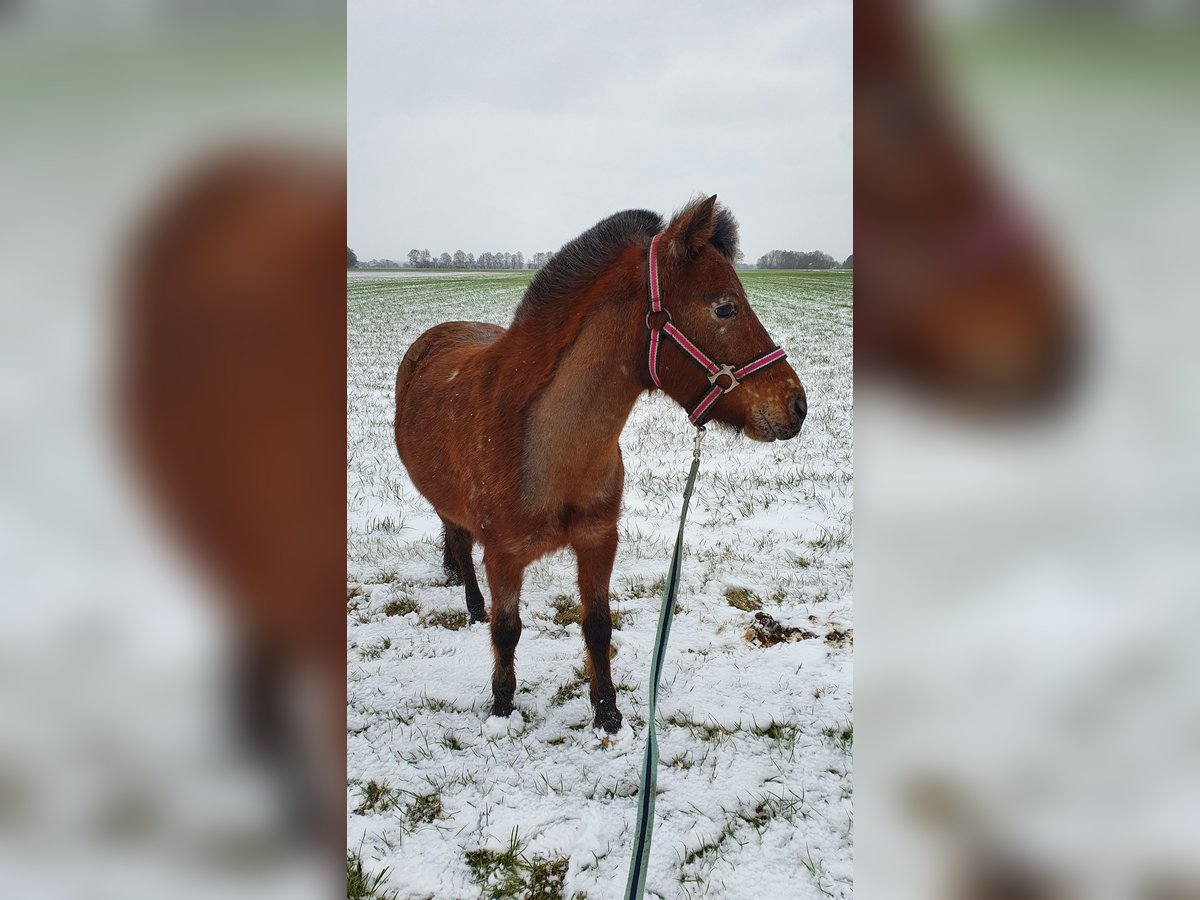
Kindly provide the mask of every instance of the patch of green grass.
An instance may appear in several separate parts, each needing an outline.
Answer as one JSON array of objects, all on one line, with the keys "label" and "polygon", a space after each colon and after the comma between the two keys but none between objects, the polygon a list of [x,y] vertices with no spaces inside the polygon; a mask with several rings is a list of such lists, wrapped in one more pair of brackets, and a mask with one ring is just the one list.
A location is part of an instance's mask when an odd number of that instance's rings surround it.
[{"label": "patch of green grass", "polygon": [[525,900],[561,900],[569,861],[566,857],[544,858],[531,858],[525,854],[519,838],[518,830],[514,827],[507,850],[501,851],[475,849],[466,853],[466,861],[473,877],[485,898],[521,898]]},{"label": "patch of green grass", "polygon": [[372,660],[379,659],[386,650],[390,649],[391,645],[391,638],[385,637],[378,643],[360,648],[359,652],[362,659],[367,660]]},{"label": "patch of green grass", "polygon": [[697,764],[697,760],[693,759],[689,754],[685,752],[674,758],[663,763],[664,767],[675,768],[685,771],[689,770]]},{"label": "patch of green grass", "polygon": [[789,791],[784,794],[764,794],[750,812],[739,814],[741,818],[760,832],[772,819],[781,819],[794,825],[796,817],[807,820],[809,812],[805,807],[805,794]]},{"label": "patch of green grass", "polygon": [[725,598],[731,607],[746,612],[756,611],[762,609],[762,600],[756,595],[745,588],[730,588],[725,591]]},{"label": "patch of green grass", "polygon": [[751,730],[755,735],[769,738],[780,743],[790,743],[795,740],[800,730],[798,726],[785,722],[772,721],[765,725],[754,724]]},{"label": "patch of green grass", "polygon": [[395,583],[400,581],[400,577],[398,573],[395,569],[381,570],[375,574],[366,578],[364,583],[374,585]]},{"label": "patch of green grass", "polygon": [[370,622],[370,613],[366,606],[368,599],[360,585],[347,585],[347,612],[360,624],[366,624]]},{"label": "patch of green grass", "polygon": [[346,894],[347,900],[394,900],[397,896],[397,892],[381,890],[381,886],[386,879],[389,872],[387,866],[374,874],[368,875],[364,870],[361,858],[358,853],[350,852],[347,856],[347,887]]},{"label": "patch of green grass", "polygon": [[828,726],[822,729],[822,735],[828,739],[842,750],[843,754],[851,752],[853,745],[853,723],[843,726]]},{"label": "patch of green grass", "polygon": [[363,815],[374,812],[383,812],[396,807],[399,797],[399,793],[385,782],[370,780],[361,787],[361,803],[352,811],[357,815]]},{"label": "patch of green grass", "polygon": [[419,604],[414,600],[406,595],[402,595],[389,601],[384,608],[385,615],[389,616],[400,616],[419,611]]},{"label": "patch of green grass", "polygon": [[737,727],[730,727],[715,723],[693,721],[682,713],[677,713],[665,720],[667,724],[686,728],[692,736],[707,742],[717,744],[727,739],[737,731]]},{"label": "patch of green grass", "polygon": [[[568,625],[581,623],[581,606],[578,598],[562,593],[551,600],[550,605],[554,610],[552,621],[557,625],[564,627]],[[610,616],[613,630],[621,630],[626,614],[618,609],[610,608]],[[610,603],[615,598],[610,595]]]},{"label": "patch of green grass", "polygon": [[395,534],[404,529],[404,520],[402,515],[397,518],[390,516],[368,520],[367,527],[368,532],[375,531],[391,534]]},{"label": "patch of green grass", "polygon": [[551,706],[560,706],[571,700],[581,696],[583,687],[588,683],[588,675],[584,667],[576,667],[573,672],[572,677],[553,694],[550,700]]},{"label": "patch of green grass", "polygon": [[436,626],[452,630],[460,630],[468,624],[468,614],[463,610],[457,609],[453,610],[445,609],[439,609],[428,613],[423,620],[423,624],[430,626]]},{"label": "patch of green grass", "polygon": [[697,861],[717,852],[725,841],[734,836],[733,824],[728,822],[722,832],[714,839],[706,841],[696,848],[685,853],[681,865],[685,868]]},{"label": "patch of green grass", "polygon": [[666,578],[665,574],[649,584],[642,580],[631,581],[628,589],[626,593],[628,597],[635,598],[656,597],[661,596],[665,588]]},{"label": "patch of green grass", "polygon": [[834,896],[832,892],[823,884],[827,878],[824,865],[813,860],[811,851],[806,842],[806,853],[805,858],[800,861],[809,873],[817,889],[825,896]]},{"label": "patch of green grass", "polygon": [[430,696],[426,690],[419,699],[419,706],[424,709],[434,712],[463,712],[467,711],[456,706],[454,702],[448,699]]},{"label": "patch of green grass", "polygon": [[436,790],[428,794],[422,795],[415,795],[412,801],[405,808],[405,816],[411,825],[417,825],[423,823],[430,823],[442,816],[444,809],[440,793]]},{"label": "patch of green grass", "polygon": [[807,542],[808,546],[816,550],[827,551],[844,546],[849,542],[850,534],[848,529],[841,530],[836,533],[827,529],[822,529],[820,534],[815,538]]},{"label": "patch of green grass", "polygon": [[564,594],[555,597],[550,604],[555,611],[553,620],[556,625],[565,626],[572,624],[580,624],[580,604],[577,598]]}]

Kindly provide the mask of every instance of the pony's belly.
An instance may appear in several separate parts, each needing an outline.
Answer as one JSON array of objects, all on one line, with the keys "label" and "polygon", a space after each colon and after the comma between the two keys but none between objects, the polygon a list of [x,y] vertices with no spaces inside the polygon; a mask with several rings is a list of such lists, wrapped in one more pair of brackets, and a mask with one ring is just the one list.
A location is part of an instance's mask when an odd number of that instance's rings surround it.
[{"label": "pony's belly", "polygon": [[397,386],[396,447],[416,489],[447,519],[478,534],[483,517],[480,492],[486,480],[480,477],[478,464],[486,434],[482,423],[487,419],[479,391],[479,351],[503,333],[503,329],[486,323],[454,322],[432,327],[413,344],[402,364]]},{"label": "pony's belly", "polygon": [[417,437],[415,449],[400,441],[400,455],[414,486],[433,506],[440,516],[469,530],[480,541],[496,522],[504,520],[503,511],[507,505],[488,488],[496,480],[482,476],[470,466],[471,449],[445,435],[441,435],[442,440],[434,453],[425,444],[429,437]]}]

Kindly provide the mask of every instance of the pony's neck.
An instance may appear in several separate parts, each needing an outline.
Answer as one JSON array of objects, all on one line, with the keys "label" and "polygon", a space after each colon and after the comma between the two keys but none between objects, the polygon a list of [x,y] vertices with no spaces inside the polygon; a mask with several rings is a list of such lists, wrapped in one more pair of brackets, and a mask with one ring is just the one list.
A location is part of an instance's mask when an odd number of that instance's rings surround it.
[{"label": "pony's neck", "polygon": [[533,403],[526,425],[523,461],[526,500],[536,503],[549,497],[581,491],[602,492],[620,486],[619,436],[639,395],[646,389],[638,367],[643,350],[634,298],[601,300],[584,322],[574,342],[564,352],[549,383]]}]

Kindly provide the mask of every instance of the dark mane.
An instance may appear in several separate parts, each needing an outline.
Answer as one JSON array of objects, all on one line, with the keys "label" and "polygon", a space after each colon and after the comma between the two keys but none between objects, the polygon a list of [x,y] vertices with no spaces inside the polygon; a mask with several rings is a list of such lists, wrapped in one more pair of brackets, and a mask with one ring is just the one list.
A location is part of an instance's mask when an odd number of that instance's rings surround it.
[{"label": "dark mane", "polygon": [[645,210],[627,210],[609,216],[564,245],[537,273],[527,288],[514,316],[514,324],[528,315],[546,311],[560,304],[564,298],[577,296],[612,264],[623,249],[633,244],[648,246],[652,236],[663,228],[663,218],[656,213]]}]

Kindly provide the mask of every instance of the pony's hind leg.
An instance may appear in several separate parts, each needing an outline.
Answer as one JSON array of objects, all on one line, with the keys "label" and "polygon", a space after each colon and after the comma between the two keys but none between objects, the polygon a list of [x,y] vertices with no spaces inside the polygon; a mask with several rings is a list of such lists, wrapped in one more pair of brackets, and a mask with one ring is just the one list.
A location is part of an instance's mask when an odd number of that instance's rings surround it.
[{"label": "pony's hind leg", "polygon": [[457,558],[452,544],[454,539],[451,535],[451,530],[456,530],[457,526],[449,524],[443,520],[443,569],[446,575],[448,585],[463,585],[462,568]]},{"label": "pony's hind leg", "polygon": [[596,535],[573,539],[572,546],[577,557],[581,605],[581,625],[587,652],[591,699],[595,715],[594,725],[610,733],[619,731],[622,721],[622,715],[617,708],[615,692],[611,676],[610,655],[612,624],[609,602],[609,586],[618,543],[615,526]]},{"label": "pony's hind leg", "polygon": [[459,584],[464,585],[467,609],[472,623],[486,621],[487,617],[483,598],[475,574],[472,556],[473,540],[468,530],[443,519],[444,568],[447,574],[449,585]]},{"label": "pony's hind leg", "polygon": [[499,556],[485,549],[484,563],[492,596],[490,624],[494,658],[492,685],[493,691],[493,716],[508,717],[512,711],[516,684],[515,671],[515,651],[522,629],[519,611],[519,597],[522,583],[524,566],[511,557]]}]

